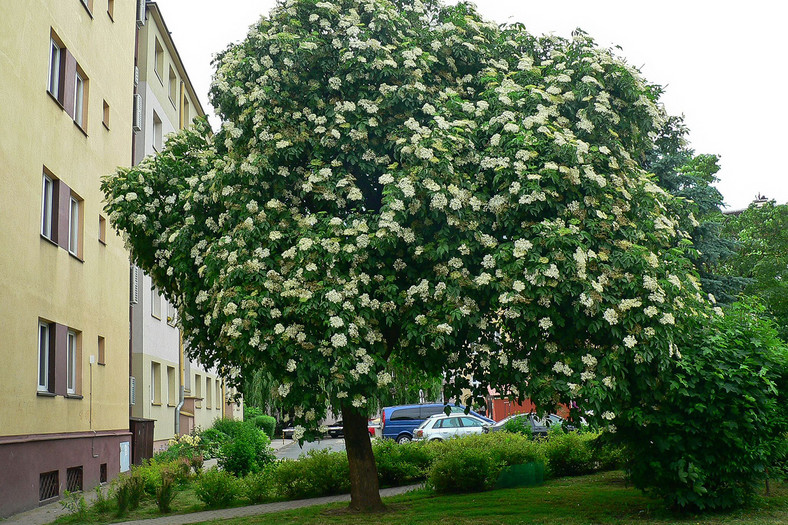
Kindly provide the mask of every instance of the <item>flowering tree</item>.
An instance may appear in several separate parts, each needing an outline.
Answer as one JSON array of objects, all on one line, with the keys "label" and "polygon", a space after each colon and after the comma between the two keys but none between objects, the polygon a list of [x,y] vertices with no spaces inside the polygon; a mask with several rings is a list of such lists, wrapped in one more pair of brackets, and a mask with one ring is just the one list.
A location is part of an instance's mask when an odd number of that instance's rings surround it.
[{"label": "flowering tree", "polygon": [[637,71],[578,31],[573,39],[535,38],[518,25],[502,28],[482,20],[471,5],[444,6],[436,0],[287,0],[252,27],[246,40],[219,54],[211,96],[224,124],[215,135],[204,121],[171,137],[164,152],[103,181],[111,222],[127,236],[133,258],[177,305],[190,353],[227,371],[263,369],[277,381],[273,394],[297,415],[297,438],[308,435],[329,407],[343,413],[354,508],[373,509],[381,506],[366,422],[369,403],[392,382],[392,369],[418,369],[429,375],[448,374],[447,394],[456,395],[479,382],[531,397],[541,404],[576,398],[604,424],[615,425],[617,412],[638,405],[637,391],[653,389],[659,373],[676,355],[676,324],[707,309],[681,247],[689,243],[665,204],[670,198],[639,168],[664,120],[656,101],[659,90],[645,83]]}]

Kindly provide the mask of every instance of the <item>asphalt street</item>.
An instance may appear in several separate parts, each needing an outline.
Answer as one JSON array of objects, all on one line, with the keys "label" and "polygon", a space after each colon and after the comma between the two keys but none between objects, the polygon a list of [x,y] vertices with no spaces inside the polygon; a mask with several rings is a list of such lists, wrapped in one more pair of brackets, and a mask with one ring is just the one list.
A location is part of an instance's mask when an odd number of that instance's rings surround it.
[{"label": "asphalt street", "polygon": [[345,449],[344,439],[340,438],[338,439],[325,439],[313,442],[305,442],[302,449],[296,441],[288,440],[287,444],[275,450],[275,457],[278,459],[297,459],[300,455],[305,454],[311,450],[320,450],[327,449],[332,452],[343,452]]}]

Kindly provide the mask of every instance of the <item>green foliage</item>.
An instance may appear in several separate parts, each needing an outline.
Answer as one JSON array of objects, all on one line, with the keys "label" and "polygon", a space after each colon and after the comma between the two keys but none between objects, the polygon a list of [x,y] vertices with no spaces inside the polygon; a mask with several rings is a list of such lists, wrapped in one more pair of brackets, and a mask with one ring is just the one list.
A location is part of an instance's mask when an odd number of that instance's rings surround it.
[{"label": "green foliage", "polygon": [[730,275],[740,275],[750,280],[743,292],[752,296],[765,305],[769,314],[775,319],[780,337],[788,342],[788,205],[778,205],[772,201],[756,205],[752,205],[738,216],[729,217],[725,224],[725,231],[736,239],[739,245],[736,255],[725,262],[724,271]]},{"label": "green foliage", "polygon": [[786,376],[786,351],[772,324],[762,319],[759,311],[743,303],[737,303],[726,310],[724,318],[716,316],[697,328],[692,339],[687,340],[663,387],[651,393],[643,392],[646,405],[621,416],[616,436],[628,446],[630,474],[636,486],[653,491],[675,507],[683,509],[722,509],[740,505],[746,502],[766,475],[767,468],[774,463],[776,451],[786,429],[784,395],[777,386]]},{"label": "green foliage", "polygon": [[175,486],[176,474],[168,469],[162,469],[161,474],[161,479],[155,493],[157,506],[161,513],[169,513],[171,510],[171,504],[176,494]]},{"label": "green foliage", "polygon": [[115,484],[113,493],[116,503],[116,515],[120,517],[126,514],[130,507],[130,486],[125,482],[125,478],[117,478],[115,481],[119,482]]},{"label": "green foliage", "polygon": [[554,477],[571,476],[576,476],[590,473],[597,469],[592,442],[598,437],[594,434],[575,432],[565,433],[559,429],[554,431],[550,430],[548,439],[543,443],[543,449],[546,456],[550,475]]},{"label": "green foliage", "polygon": [[240,493],[240,485],[238,479],[228,472],[213,467],[201,475],[195,482],[195,492],[198,498],[209,508],[225,508],[231,505],[238,497]]},{"label": "green foliage", "polygon": [[432,459],[432,455],[426,443],[422,442],[413,442],[398,444],[395,441],[388,439],[374,441],[372,446],[377,468],[379,483],[384,486],[397,486],[425,480],[427,470]]},{"label": "green foliage", "polygon": [[249,473],[243,480],[243,494],[245,499],[252,504],[259,504],[273,499],[276,493],[275,474],[277,467],[276,463],[272,463],[257,472]]},{"label": "green foliage", "polygon": [[63,509],[64,509],[76,518],[82,520],[86,519],[88,511],[88,506],[84,497],[81,493],[72,493],[67,490],[63,492],[63,496],[59,503]]},{"label": "green foliage", "polygon": [[232,438],[217,428],[210,428],[201,432],[201,447],[206,458],[214,458],[218,456],[222,444]]},{"label": "green foliage", "polygon": [[486,451],[475,448],[459,448],[446,455],[437,457],[429,468],[428,477],[429,483],[437,493],[461,492],[475,492],[492,488],[500,472],[500,465],[495,464],[490,455]]},{"label": "green foliage", "polygon": [[522,416],[513,418],[506,422],[504,426],[504,430],[512,433],[516,433],[524,435],[528,437],[532,437],[533,430],[527,419],[527,416]]},{"label": "green foliage", "polygon": [[270,440],[266,434],[255,426],[253,422],[244,422],[234,428],[234,435],[222,444],[219,451],[219,464],[222,469],[240,477],[244,476],[250,472],[256,472],[275,459],[270,449]]},{"label": "green foliage", "polygon": [[326,450],[317,451],[313,450],[297,460],[285,460],[280,462],[275,472],[276,489],[280,495],[288,499],[300,499],[347,493],[350,489],[348,460],[346,453],[333,453]]},{"label": "green foliage", "polygon": [[265,432],[269,439],[273,439],[276,425],[276,418],[266,415],[260,415],[251,419],[251,422],[259,429]]},{"label": "green foliage", "polygon": [[132,466],[130,475],[126,476],[123,481],[128,487],[128,492],[129,510],[134,510],[138,508],[145,494],[146,490],[145,469],[137,466]]},{"label": "green foliage", "polygon": [[263,409],[256,406],[251,406],[245,403],[244,404],[243,412],[244,414],[244,421],[252,420],[259,416],[264,415]]},{"label": "green foliage", "polygon": [[96,495],[92,505],[95,510],[99,513],[103,514],[109,512],[112,504],[111,500],[107,497],[107,493],[103,489],[102,485],[96,485],[95,490]]}]

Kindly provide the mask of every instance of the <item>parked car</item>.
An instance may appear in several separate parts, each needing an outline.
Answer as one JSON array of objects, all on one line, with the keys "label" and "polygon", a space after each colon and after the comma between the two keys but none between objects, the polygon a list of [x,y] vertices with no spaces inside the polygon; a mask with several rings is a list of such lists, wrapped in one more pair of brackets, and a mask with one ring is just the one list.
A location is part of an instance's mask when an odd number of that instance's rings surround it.
[{"label": "parked car", "polygon": [[368,420],[368,431],[371,438],[374,438],[380,428],[380,424],[381,420],[380,418],[372,418]]},{"label": "parked car", "polygon": [[344,437],[343,421],[339,420],[332,424],[327,427],[327,433],[328,437],[333,438],[340,438]]},{"label": "parked car", "polygon": [[440,441],[451,438],[474,434],[481,434],[484,428],[490,426],[490,423],[478,417],[461,413],[453,413],[449,415],[434,415],[427,419],[415,430],[413,440],[418,441],[422,440],[429,441]]},{"label": "parked car", "polygon": [[[434,403],[436,404],[423,404],[405,405],[386,407],[382,410],[381,419],[380,435],[385,438],[393,439],[398,443],[410,442],[413,438],[415,429],[431,416],[445,414],[444,409],[449,405],[451,413],[464,413],[465,408],[459,405]],[[492,425],[494,421],[470,410],[469,414],[479,418]]]},{"label": "parked car", "polygon": [[563,418],[555,414],[549,414],[541,418],[533,413],[525,414],[514,414],[494,424],[484,430],[484,432],[497,432],[505,429],[506,424],[510,421],[520,419],[525,426],[531,426],[532,436],[541,437],[546,437],[550,427],[563,425],[567,430],[575,430],[576,428],[570,424],[566,423]]}]

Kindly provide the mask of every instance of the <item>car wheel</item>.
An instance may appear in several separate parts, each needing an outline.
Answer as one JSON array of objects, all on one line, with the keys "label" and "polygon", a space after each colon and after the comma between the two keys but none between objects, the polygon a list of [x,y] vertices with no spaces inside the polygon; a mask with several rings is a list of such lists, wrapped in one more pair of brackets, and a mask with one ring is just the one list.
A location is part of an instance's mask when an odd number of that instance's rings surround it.
[{"label": "car wheel", "polygon": [[397,437],[396,442],[399,444],[410,443],[412,440],[410,436],[405,434],[404,434]]},{"label": "car wheel", "polygon": [[430,441],[436,442],[440,442],[443,440],[440,438],[435,438]]}]

